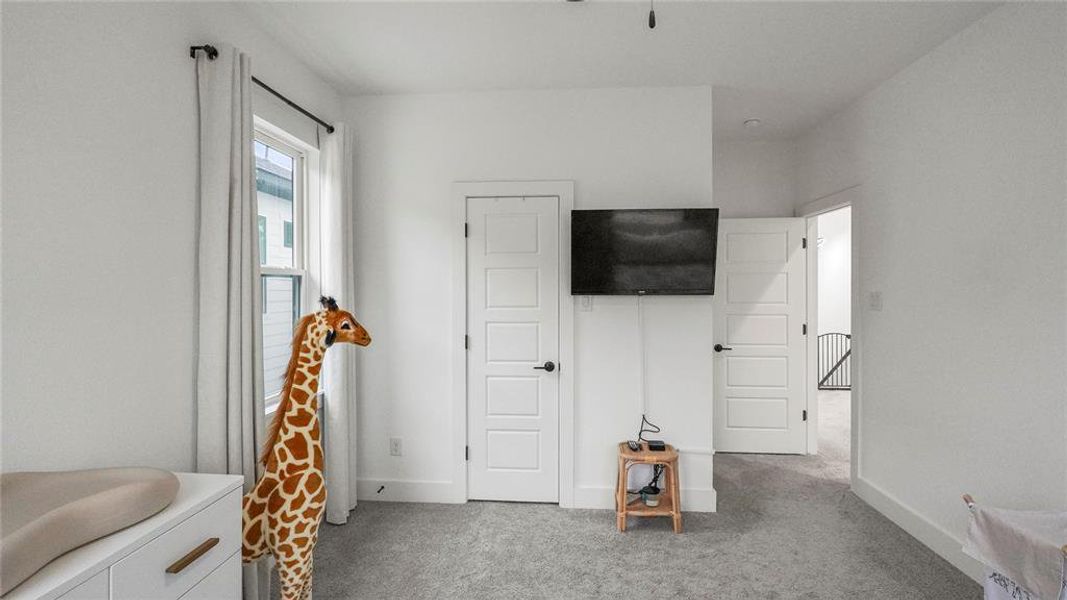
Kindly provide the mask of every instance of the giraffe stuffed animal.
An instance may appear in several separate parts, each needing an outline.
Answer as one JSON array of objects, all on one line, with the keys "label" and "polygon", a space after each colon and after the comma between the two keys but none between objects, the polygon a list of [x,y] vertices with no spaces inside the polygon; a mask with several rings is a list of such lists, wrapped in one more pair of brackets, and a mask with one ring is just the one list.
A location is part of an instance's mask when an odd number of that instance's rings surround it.
[{"label": "giraffe stuffed animal", "polygon": [[323,476],[323,458],[317,396],[319,375],[325,353],[333,344],[346,342],[366,347],[372,341],[367,332],[350,313],[339,309],[333,298],[322,297],[322,311],[304,316],[296,326],[280,401],[261,458],[266,469],[258,482],[243,498],[243,536],[242,561],[248,563],[272,553],[279,572],[282,600],[306,600],[311,592],[313,554],[319,523],[324,512],[327,494]]}]

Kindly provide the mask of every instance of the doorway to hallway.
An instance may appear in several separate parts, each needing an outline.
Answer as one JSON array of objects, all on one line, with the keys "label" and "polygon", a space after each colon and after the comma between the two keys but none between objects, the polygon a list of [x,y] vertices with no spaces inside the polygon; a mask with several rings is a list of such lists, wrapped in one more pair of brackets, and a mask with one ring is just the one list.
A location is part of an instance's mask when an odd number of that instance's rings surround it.
[{"label": "doorway to hallway", "polygon": [[815,215],[817,237],[816,241],[817,279],[815,288],[817,312],[816,325],[816,385],[817,389],[819,442],[818,452],[833,462],[843,461],[846,477],[848,471],[851,409],[852,335],[852,248],[851,205]]}]

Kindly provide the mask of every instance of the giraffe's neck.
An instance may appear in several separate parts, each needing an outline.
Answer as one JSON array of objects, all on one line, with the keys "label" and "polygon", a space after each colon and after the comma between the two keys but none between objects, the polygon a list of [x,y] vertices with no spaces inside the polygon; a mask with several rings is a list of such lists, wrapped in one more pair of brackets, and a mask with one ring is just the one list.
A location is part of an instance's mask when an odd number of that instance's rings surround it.
[{"label": "giraffe's neck", "polygon": [[291,465],[310,465],[320,469],[322,461],[321,440],[318,413],[318,397],[319,377],[324,355],[320,340],[325,330],[325,324],[321,318],[316,320],[307,329],[301,342],[297,360],[288,390],[288,398],[283,400],[280,406],[284,407],[281,426],[281,448],[275,447],[275,457],[280,468],[286,472]]},{"label": "giraffe's neck", "polygon": [[289,392],[289,400],[284,419],[287,423],[294,418],[300,418],[305,411],[310,411],[314,419],[317,414],[318,403],[317,394],[319,383],[319,376],[324,354],[319,350],[312,347],[306,340],[301,347],[300,356]]},{"label": "giraffe's neck", "polygon": [[289,390],[289,400],[285,416],[286,423],[297,420],[299,425],[304,425],[306,418],[306,414],[309,410],[312,418],[317,419],[319,375],[321,370],[324,353],[317,342],[322,324],[317,320],[306,332],[301,343],[298,360]]}]

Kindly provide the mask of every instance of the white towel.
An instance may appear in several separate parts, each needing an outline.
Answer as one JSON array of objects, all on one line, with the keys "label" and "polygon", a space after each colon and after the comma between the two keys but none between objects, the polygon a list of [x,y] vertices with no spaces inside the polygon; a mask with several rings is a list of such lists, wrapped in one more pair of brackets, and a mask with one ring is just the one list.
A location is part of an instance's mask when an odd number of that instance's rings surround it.
[{"label": "white towel", "polygon": [[1063,546],[1067,541],[1067,512],[1042,512],[984,508],[976,506],[973,510],[967,539],[963,549],[965,553],[991,567],[1037,595],[1042,600],[1060,600],[1066,573]]}]

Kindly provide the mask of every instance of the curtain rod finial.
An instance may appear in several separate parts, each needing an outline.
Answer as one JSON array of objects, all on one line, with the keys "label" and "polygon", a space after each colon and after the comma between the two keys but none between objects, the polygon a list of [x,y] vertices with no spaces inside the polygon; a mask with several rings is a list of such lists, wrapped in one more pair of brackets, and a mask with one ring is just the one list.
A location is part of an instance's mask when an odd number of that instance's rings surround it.
[{"label": "curtain rod finial", "polygon": [[217,58],[219,53],[217,49],[213,46],[208,44],[197,46],[190,46],[190,57],[195,59],[197,50],[204,50],[209,60],[213,60]]}]

